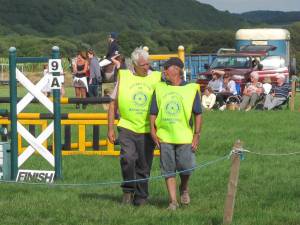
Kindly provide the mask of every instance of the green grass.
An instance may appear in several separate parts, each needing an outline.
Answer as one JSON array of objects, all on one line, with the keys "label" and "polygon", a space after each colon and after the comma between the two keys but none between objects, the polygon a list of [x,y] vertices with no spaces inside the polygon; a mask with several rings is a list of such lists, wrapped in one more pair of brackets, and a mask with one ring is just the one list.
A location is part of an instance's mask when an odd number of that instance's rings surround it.
[{"label": "green grass", "polygon": [[[122,193],[118,184],[110,185],[91,185],[95,183],[121,180],[120,168],[118,158],[97,156],[64,156],[63,161],[63,178],[62,183],[92,184],[88,186],[55,187],[11,184],[0,184],[0,207],[1,225],[12,224],[117,224],[164,224],[180,224],[184,225],[191,224],[216,225],[222,223],[224,206],[230,169],[230,160],[224,160],[209,166],[196,170],[192,176],[190,184],[190,192],[192,200],[190,206],[171,212],[166,210],[168,202],[164,179],[155,179],[150,182],[150,204],[141,208],[121,206],[120,202]],[[234,213],[233,224],[240,225],[300,225],[300,179],[299,172],[300,154],[288,156],[261,156],[247,153],[245,161],[241,161],[240,173]],[[283,110],[268,112],[212,112],[203,114],[203,128],[200,147],[197,152],[197,164],[217,159],[229,153],[235,141],[240,138],[244,143],[245,149],[252,151],[266,153],[279,153],[300,152],[300,131],[299,127],[300,113]],[[49,167],[45,160],[36,155],[25,163],[23,168],[45,169]],[[152,176],[160,176],[159,165],[159,158],[155,158],[152,170]],[[74,112],[74,106],[64,106],[63,110],[67,112]],[[299,106],[299,98],[297,98],[296,110]],[[92,112],[94,107],[89,107],[88,111]],[[0,95],[2,96],[3,91],[0,87]]]}]

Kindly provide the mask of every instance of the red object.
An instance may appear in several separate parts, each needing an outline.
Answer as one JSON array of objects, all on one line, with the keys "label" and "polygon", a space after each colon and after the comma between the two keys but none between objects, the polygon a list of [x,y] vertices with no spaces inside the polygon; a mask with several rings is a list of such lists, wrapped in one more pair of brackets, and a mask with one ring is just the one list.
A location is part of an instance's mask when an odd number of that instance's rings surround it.
[{"label": "red object", "polygon": [[90,72],[89,68],[86,72],[86,76],[89,77],[90,76]]}]

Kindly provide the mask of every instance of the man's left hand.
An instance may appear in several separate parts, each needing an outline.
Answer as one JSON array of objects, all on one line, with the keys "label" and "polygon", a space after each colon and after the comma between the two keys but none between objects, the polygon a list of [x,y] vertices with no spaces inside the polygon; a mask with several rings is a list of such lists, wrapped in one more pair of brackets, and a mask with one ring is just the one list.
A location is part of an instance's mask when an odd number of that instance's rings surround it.
[{"label": "man's left hand", "polygon": [[195,152],[197,150],[199,142],[200,136],[200,134],[195,134],[193,135],[192,146],[192,150]]}]

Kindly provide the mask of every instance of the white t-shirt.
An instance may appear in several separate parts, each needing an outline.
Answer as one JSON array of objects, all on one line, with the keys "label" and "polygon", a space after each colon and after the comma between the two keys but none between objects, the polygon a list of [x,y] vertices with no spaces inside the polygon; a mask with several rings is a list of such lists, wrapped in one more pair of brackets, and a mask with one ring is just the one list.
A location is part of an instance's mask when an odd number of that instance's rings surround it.
[{"label": "white t-shirt", "polygon": [[[231,92],[234,96],[235,95],[237,94],[236,85],[235,81],[231,80],[230,80],[227,85],[227,87],[229,88],[230,94]],[[220,87],[220,92],[222,92],[226,91],[225,87],[224,86],[224,82],[221,88]]]},{"label": "white t-shirt", "polygon": [[204,108],[209,109],[207,108],[211,109],[214,105],[216,101],[216,95],[212,93],[208,96],[204,95],[202,95],[202,104]]}]

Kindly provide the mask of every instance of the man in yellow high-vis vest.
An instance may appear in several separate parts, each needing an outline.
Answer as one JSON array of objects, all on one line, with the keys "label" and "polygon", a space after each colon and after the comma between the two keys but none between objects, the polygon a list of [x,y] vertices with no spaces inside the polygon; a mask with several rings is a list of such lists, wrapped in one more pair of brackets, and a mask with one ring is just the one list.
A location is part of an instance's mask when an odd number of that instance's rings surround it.
[{"label": "man in yellow high-vis vest", "polygon": [[179,58],[175,57],[169,59],[164,66],[165,76],[168,82],[162,82],[156,85],[155,91],[152,98],[150,113],[151,135],[157,146],[160,146],[160,163],[162,175],[165,177],[169,196],[169,205],[168,209],[175,210],[179,205],[176,196],[176,172],[180,172],[181,183],[179,187],[181,204],[188,205],[190,201],[188,186],[188,181],[192,171],[195,166],[195,152],[198,146],[201,128],[201,115],[202,111],[198,84],[192,83],[188,84],[183,79],[183,70],[184,64]]},{"label": "man in yellow high-vis vest", "polygon": [[121,146],[120,163],[124,182],[121,186],[123,190],[123,203],[127,204],[142,205],[147,202],[148,194],[148,180],[150,173],[155,145],[150,134],[150,127],[149,114],[152,95],[156,84],[161,81],[161,72],[151,71],[149,61],[149,53],[141,48],[136,48],[131,55],[133,66],[133,70],[119,70],[118,79],[115,89],[111,97],[114,100],[109,104],[108,117],[108,138],[111,143],[115,143],[116,137],[113,124],[117,107],[119,111],[120,117],[118,125],[119,141]]}]

